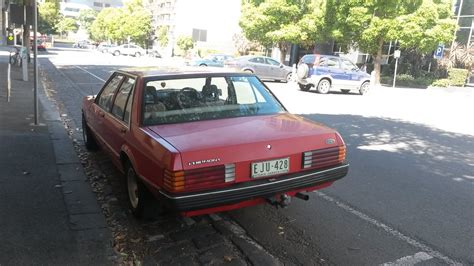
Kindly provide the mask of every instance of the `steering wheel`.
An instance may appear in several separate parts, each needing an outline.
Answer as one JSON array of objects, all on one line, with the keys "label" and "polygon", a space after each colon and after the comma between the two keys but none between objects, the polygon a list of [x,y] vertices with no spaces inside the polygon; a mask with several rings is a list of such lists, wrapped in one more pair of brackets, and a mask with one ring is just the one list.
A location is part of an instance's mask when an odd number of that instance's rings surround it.
[{"label": "steering wheel", "polygon": [[195,106],[196,102],[199,98],[199,93],[196,89],[189,87],[185,87],[179,91],[176,96],[177,98],[177,102],[180,108],[183,109]]}]

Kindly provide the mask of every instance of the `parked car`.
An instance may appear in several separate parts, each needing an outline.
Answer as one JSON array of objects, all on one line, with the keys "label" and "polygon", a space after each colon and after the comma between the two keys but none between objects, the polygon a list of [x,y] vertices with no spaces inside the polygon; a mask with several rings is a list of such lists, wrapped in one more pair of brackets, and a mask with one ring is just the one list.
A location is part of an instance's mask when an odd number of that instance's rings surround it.
[{"label": "parked car", "polygon": [[117,45],[102,43],[98,45],[97,50],[98,51],[102,53],[108,53],[108,50],[111,49],[115,48],[116,46]]},{"label": "parked car", "polygon": [[354,63],[347,59],[335,56],[314,54],[308,54],[301,58],[298,64],[297,73],[298,83],[301,90],[307,91],[314,87],[320,93],[327,94],[330,90],[335,89],[341,90],[343,93],[347,93],[352,90],[356,90],[362,95],[368,92],[370,87],[370,75],[365,72],[360,70]]},{"label": "parked car", "polygon": [[[345,162],[346,148],[342,137],[334,130],[299,116],[288,113],[267,87],[254,74],[229,72],[172,70],[142,68],[131,70],[114,72],[97,95],[84,97],[82,108],[82,128],[85,145],[89,149],[101,147],[111,155],[113,163],[125,174],[127,181],[129,204],[133,213],[139,218],[150,204],[158,204],[186,216],[191,216],[230,210],[267,202],[279,206],[287,206],[290,196],[307,200],[308,196],[303,193],[326,187],[347,174],[349,165]],[[152,194],[158,201],[149,200]]]},{"label": "parked car", "polygon": [[92,44],[90,41],[86,40],[82,40],[80,41],[79,41],[73,44],[73,48],[79,48],[84,49],[89,48],[93,45]]},{"label": "parked car", "polygon": [[273,59],[269,57],[259,56],[244,56],[233,59],[225,61],[224,64],[225,67],[247,72],[254,73],[260,78],[264,79],[282,81],[291,81],[292,77],[292,68],[284,65]]},{"label": "parked car", "polygon": [[122,44],[122,45],[112,48],[114,49],[109,49],[107,50],[115,56],[124,55],[131,55],[137,57],[139,57],[146,54],[146,50],[141,47],[137,45],[131,44]]},{"label": "parked car", "polygon": [[233,59],[233,57],[229,55],[219,54],[214,54],[200,59],[196,59],[189,62],[188,65],[193,66],[199,66],[204,67],[208,66],[215,67],[223,67],[224,65],[224,61]]},{"label": "parked car", "polygon": [[160,53],[156,50],[152,49],[149,49],[147,52],[148,56],[156,58],[160,58],[162,57]]},{"label": "parked car", "polygon": [[[37,50],[40,51],[46,51],[46,45],[44,41],[40,39],[37,39]],[[32,50],[34,46],[33,45],[34,40],[32,39],[30,39],[31,48]]]}]

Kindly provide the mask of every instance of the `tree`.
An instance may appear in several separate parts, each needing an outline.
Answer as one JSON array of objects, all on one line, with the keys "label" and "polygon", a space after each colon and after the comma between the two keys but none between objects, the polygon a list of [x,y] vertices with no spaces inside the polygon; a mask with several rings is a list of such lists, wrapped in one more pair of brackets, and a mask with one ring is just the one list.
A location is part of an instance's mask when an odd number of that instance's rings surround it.
[{"label": "tree", "polygon": [[[243,31],[246,38],[252,41],[255,41],[265,46],[276,44],[281,52],[281,61],[283,62],[292,43],[304,43],[316,39],[315,35],[319,32],[316,24],[316,20],[322,13],[317,11],[316,8],[321,1],[298,0],[269,0],[265,1],[255,0],[245,0],[242,5],[242,13],[239,24]],[[303,32],[303,29],[310,29],[310,32]]]},{"label": "tree", "polygon": [[55,27],[60,34],[62,39],[62,34],[66,32],[66,33],[70,31],[77,31],[78,27],[76,20],[75,20],[71,18],[65,18],[61,20],[57,23]]},{"label": "tree", "polygon": [[157,38],[158,42],[161,47],[165,47],[168,45],[169,39],[168,40],[169,27],[167,26],[159,26],[157,29]]},{"label": "tree", "polygon": [[92,25],[96,18],[98,14],[98,12],[92,9],[82,9],[79,13],[78,22],[81,28],[85,29],[90,35]]},{"label": "tree", "polygon": [[249,51],[258,49],[259,45],[258,43],[250,41],[243,35],[241,33],[237,33],[233,35],[232,40],[236,48],[240,55],[245,55],[249,53]]},{"label": "tree", "polygon": [[42,33],[51,34],[56,33],[55,25],[59,22],[60,14],[56,4],[51,2],[44,2],[46,3],[41,3],[38,8],[38,31]]},{"label": "tree", "polygon": [[187,54],[188,51],[194,47],[194,43],[192,39],[192,37],[188,36],[180,36],[179,38],[178,36],[177,43],[178,47]]},{"label": "tree", "polygon": [[375,83],[379,83],[384,42],[397,40],[401,48],[414,48],[421,53],[431,53],[439,43],[450,43],[455,29],[455,21],[450,18],[451,10],[450,0],[409,0],[375,1],[353,0],[347,1],[327,0],[325,23],[328,31],[337,42],[346,46],[352,45],[374,56]]}]

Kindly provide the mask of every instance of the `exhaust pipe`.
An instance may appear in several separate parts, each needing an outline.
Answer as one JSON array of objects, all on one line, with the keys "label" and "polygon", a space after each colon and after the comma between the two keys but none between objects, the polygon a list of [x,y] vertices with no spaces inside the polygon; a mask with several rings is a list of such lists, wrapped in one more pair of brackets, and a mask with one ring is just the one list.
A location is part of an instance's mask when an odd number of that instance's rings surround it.
[{"label": "exhaust pipe", "polygon": [[296,197],[300,199],[305,201],[309,200],[309,195],[307,195],[299,192],[295,194],[295,198]]}]

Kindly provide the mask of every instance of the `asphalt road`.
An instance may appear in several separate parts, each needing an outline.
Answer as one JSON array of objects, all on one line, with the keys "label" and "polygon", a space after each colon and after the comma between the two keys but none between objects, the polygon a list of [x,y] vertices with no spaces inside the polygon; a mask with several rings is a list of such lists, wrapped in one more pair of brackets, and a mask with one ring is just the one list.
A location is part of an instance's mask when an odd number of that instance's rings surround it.
[{"label": "asphalt road", "polygon": [[[292,264],[312,264],[327,263],[341,265],[368,265],[389,263],[402,264],[439,265],[460,263],[474,265],[474,124],[471,117],[474,112],[474,89],[432,89],[428,90],[379,88],[364,96],[333,93],[326,95],[299,91],[291,84],[267,82],[268,86],[279,98],[291,113],[299,113],[337,129],[343,135],[348,147],[348,159],[351,165],[349,175],[329,188],[310,194],[310,201],[304,202],[295,198],[289,208],[280,211],[265,205],[229,212],[230,216],[243,226],[255,239],[285,262]],[[177,62],[149,58],[115,57],[79,49],[51,49],[41,55],[41,64],[46,69],[56,66],[66,82],[60,91],[55,92],[63,105],[67,107],[68,114],[79,126],[81,97],[98,91],[113,70],[120,67],[139,65],[157,66]],[[325,261],[316,258],[318,253]]]}]

